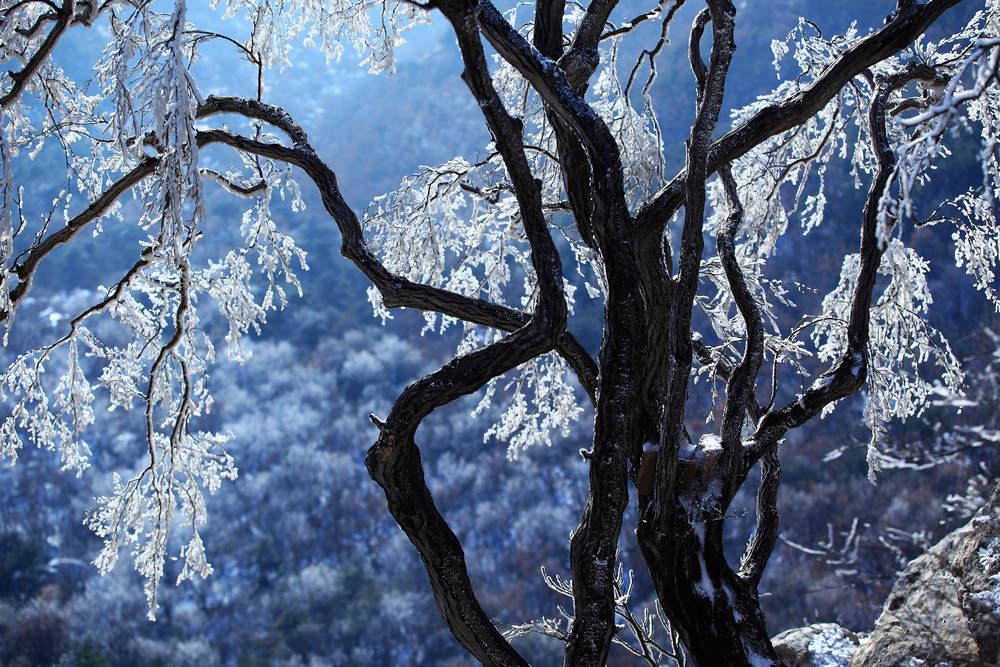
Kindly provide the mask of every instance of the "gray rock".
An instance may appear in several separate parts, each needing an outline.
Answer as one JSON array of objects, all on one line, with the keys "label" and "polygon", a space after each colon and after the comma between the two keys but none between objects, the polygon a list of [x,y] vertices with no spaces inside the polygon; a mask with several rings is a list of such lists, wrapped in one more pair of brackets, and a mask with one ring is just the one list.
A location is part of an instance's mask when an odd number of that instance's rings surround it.
[{"label": "gray rock", "polygon": [[869,638],[853,657],[850,666],[941,665],[1000,665],[1000,502],[998,485],[985,506],[965,525],[951,533],[906,567],[895,585]]},{"label": "gray rock", "polygon": [[789,667],[847,667],[853,654],[858,650],[861,640],[857,634],[835,623],[819,623],[799,628],[794,628],[781,633],[772,639],[772,643],[779,658]]}]

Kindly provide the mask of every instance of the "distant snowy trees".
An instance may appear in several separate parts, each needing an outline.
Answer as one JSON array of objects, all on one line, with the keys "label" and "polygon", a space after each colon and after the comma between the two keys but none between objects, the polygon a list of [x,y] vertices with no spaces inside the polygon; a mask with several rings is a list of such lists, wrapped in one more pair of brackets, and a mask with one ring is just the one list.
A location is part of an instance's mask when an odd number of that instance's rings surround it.
[{"label": "distant snowy trees", "polygon": [[[658,60],[683,0],[661,2],[636,13],[612,0],[496,7],[489,2],[216,1],[231,23],[226,34],[190,24],[185,2],[31,0],[0,3],[0,47],[8,71],[1,91],[0,318],[8,335],[54,250],[121,220],[136,223],[143,236],[132,257],[73,313],[52,313],[60,333],[17,353],[0,379],[0,396],[11,409],[0,424],[0,455],[13,462],[27,442],[58,451],[66,468],[83,474],[95,455],[85,438],[98,402],[142,414],[141,464],[130,477],[115,478],[87,522],[106,544],[95,562],[108,571],[126,548],[145,579],[149,615],[155,617],[171,534],[184,533],[178,581],[213,573],[202,539],[209,493],[238,473],[228,433],[212,424],[213,388],[206,374],[220,346],[233,361],[248,357],[244,338],[297,289],[306,254],[271,215],[276,196],[301,206],[298,180],[311,181],[342,237],[341,253],[370,281],[369,300],[383,321],[396,307],[424,311],[428,332],[463,327],[456,358],[404,389],[387,415],[371,415],[378,433],[365,462],[399,525],[420,553],[440,610],[457,641],[485,664],[526,664],[476,599],[462,546],[428,489],[415,435],[425,416],[464,395],[484,390],[479,410],[505,406],[487,436],[507,440],[511,457],[571,427],[588,401],[593,410],[589,495],[570,545],[572,581],[551,582],[574,600],[571,618],[536,625],[565,640],[567,665],[603,665],[615,633],[624,582],[615,562],[631,485],[638,503],[635,535],[668,625],[698,664],[777,664],[756,592],[777,537],[781,442],[788,432],[830,411],[837,401],[865,389],[869,478],[900,457],[882,451],[885,427],[961,392],[965,374],[944,335],[929,324],[928,262],[906,243],[914,228],[938,225],[976,286],[997,304],[1000,89],[1000,3],[988,0],[953,35],[924,35],[958,0],[900,0],[876,29],[828,36],[807,19],[771,44],[780,83],[719,125],[739,17],[729,0],[708,0],[689,30],[689,69],[697,103],[681,171],[672,172],[656,106]],[[419,169],[359,217],[305,130],[260,84],[265,71],[283,66],[300,40],[335,57],[352,45],[373,72],[390,71],[403,31],[440,14],[453,28],[463,78],[493,139],[481,155]],[[844,251],[840,276],[808,276],[805,288],[830,290],[817,314],[798,309],[795,285],[772,269],[795,220],[806,233],[833,217],[858,229],[858,247]],[[206,96],[198,85],[201,52],[222,41],[255,70],[256,87]],[[756,525],[739,564],[728,562],[722,542],[728,507],[758,465]],[[972,138],[982,177],[956,193],[928,189],[953,137]],[[54,144],[65,158],[58,195],[39,204],[21,173],[28,158]],[[866,201],[858,211],[836,210],[824,191],[826,170],[834,158],[847,160]],[[107,41],[88,72],[52,57],[61,37],[79,29]],[[603,337],[596,360],[574,334],[573,312],[585,297],[603,301]],[[244,201],[238,233],[207,213],[206,193],[216,187]],[[376,348],[345,365],[342,380],[363,385],[392,361]],[[282,434],[336,415],[337,404],[282,409]],[[224,253],[208,253],[203,238],[225,233],[235,240]],[[640,654],[653,645],[643,620],[631,624]],[[708,420],[695,423],[690,412],[700,399],[712,401]],[[963,437],[992,438],[986,426]]]}]

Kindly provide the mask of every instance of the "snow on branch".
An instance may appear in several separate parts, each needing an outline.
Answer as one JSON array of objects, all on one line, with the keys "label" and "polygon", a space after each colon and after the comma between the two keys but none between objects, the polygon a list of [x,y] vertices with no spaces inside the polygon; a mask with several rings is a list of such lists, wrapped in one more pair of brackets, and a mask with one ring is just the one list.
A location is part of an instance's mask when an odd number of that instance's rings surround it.
[{"label": "snow on branch", "polygon": [[212,0],[211,7],[223,6],[226,19],[239,16],[251,24],[252,28],[246,47],[266,66],[284,68],[291,65],[291,54],[296,42],[301,41],[304,46],[317,48],[330,59],[340,60],[346,44],[351,44],[370,73],[395,72],[395,49],[405,42],[402,33],[416,25],[429,22],[428,12],[412,3],[395,0],[283,0],[276,2],[257,0]]},{"label": "snow on branch", "polygon": [[[638,616],[632,607],[633,603],[632,597],[634,580],[633,571],[625,572],[623,564],[618,562],[614,571],[615,611],[617,631],[611,641],[646,664],[655,667],[666,664],[683,666],[687,664],[687,658],[681,647],[680,635],[671,625],[658,601],[654,602],[652,611],[647,607],[642,607]],[[531,634],[539,634],[565,642],[570,641],[570,630],[574,617],[560,605],[556,605],[558,616],[541,618],[508,626],[503,634],[508,640]],[[573,599],[573,581],[558,574],[551,576],[543,565],[540,572],[547,587],[562,596]]]}]

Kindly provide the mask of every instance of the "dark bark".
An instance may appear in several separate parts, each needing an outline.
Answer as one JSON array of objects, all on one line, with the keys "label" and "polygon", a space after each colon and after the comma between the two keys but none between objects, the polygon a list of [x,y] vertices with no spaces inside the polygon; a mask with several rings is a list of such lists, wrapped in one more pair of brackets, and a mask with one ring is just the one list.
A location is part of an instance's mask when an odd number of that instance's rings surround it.
[{"label": "dark bark", "polygon": [[614,569],[623,512],[628,500],[626,469],[629,456],[641,448],[641,434],[638,408],[644,399],[640,385],[633,381],[640,369],[644,344],[643,330],[635,324],[642,321],[640,300],[636,287],[634,258],[624,247],[617,255],[605,256],[609,281],[605,315],[605,331],[600,356],[601,372],[592,448],[588,455],[590,466],[590,489],[584,513],[571,541],[570,558],[573,577],[575,616],[565,658],[566,666],[604,665],[615,628],[614,617]]},{"label": "dark bark", "polygon": [[[763,109],[752,117],[714,142],[709,152],[709,173],[745,154],[766,139],[800,124],[818,112],[853,78],[868,68],[904,48],[919,36],[948,9],[958,4],[963,0],[930,0],[922,5],[911,4],[891,16],[891,20],[879,30],[859,41],[830,66],[809,86],[789,99]],[[681,171],[636,213],[637,239],[640,243],[658,243],[667,220],[684,204],[686,172]]]},{"label": "dark bark", "polygon": [[[341,252],[377,287],[387,308],[406,307],[436,312],[508,333],[502,340],[455,359],[404,389],[384,422],[373,417],[380,434],[365,458],[370,475],[384,490],[390,512],[421,555],[440,612],[459,643],[486,665],[527,665],[503,637],[475,596],[460,543],[427,488],[415,434],[420,422],[434,410],[541,354],[556,351],[568,362],[596,406],[587,502],[570,546],[575,616],[566,645],[566,666],[603,666],[615,631],[614,565],[631,476],[641,496],[636,536],[659,599],[696,663],[703,665],[777,664],[757,598],[757,587],[778,535],[777,493],[781,479],[778,440],[832,402],[856,392],[866,380],[870,306],[884,247],[877,235],[878,206],[894,169],[885,131],[885,105],[891,91],[911,80],[934,78],[932,69],[916,65],[876,83],[868,119],[879,168],[870,187],[861,220],[861,270],[850,313],[847,350],[802,396],[784,406],[761,408],[754,393],[765,350],[763,320],[737,260],[736,237],[744,213],[728,164],[766,140],[809,119],[859,73],[907,45],[958,0],[902,1],[884,27],[859,41],[800,93],[767,108],[713,142],[734,45],[735,9],[729,0],[708,0],[690,32],[689,56],[697,87],[696,117],[688,140],[685,169],[632,215],[626,204],[622,162],[613,134],[584,98],[598,64],[598,44],[610,35],[605,28],[617,0],[592,0],[577,31],[567,39],[562,32],[566,0],[538,0],[531,44],[486,0],[432,0],[453,26],[464,65],[462,77],[477,102],[503,161],[530,250],[537,286],[533,310],[526,312],[405,279],[389,271],[367,247],[358,218],[341,194],[334,171],[318,157],[301,127],[282,109],[248,99],[209,96],[196,115],[234,114],[268,123],[285,133],[285,143],[266,143],[217,128],[198,132],[198,146],[216,143],[297,166],[314,182],[342,237]],[[566,197],[581,238],[595,251],[608,279],[599,366],[567,329],[561,262],[544,217],[547,209],[525,153],[522,120],[512,117],[493,88],[482,37],[540,94],[555,135]],[[746,331],[741,361],[710,360],[707,349],[692,338],[692,313],[702,272],[706,182],[717,171],[725,188],[730,217],[715,246]],[[99,217],[123,193],[156,171],[158,158],[148,158],[133,168],[79,215],[23,253],[14,269],[19,281],[10,294],[14,305],[23,300],[44,257]],[[694,356],[715,365],[727,388],[719,437],[692,444],[684,422]],[[738,571],[728,565],[721,545],[725,510],[756,463],[761,465],[755,528]],[[0,102],[3,107],[15,100],[67,26],[92,16],[71,16],[69,2],[31,30],[52,29]],[[685,206],[680,248],[673,252],[664,234],[667,219]],[[711,61],[701,62],[700,42],[711,24]],[[745,442],[743,431],[748,418],[756,428]],[[654,17],[651,11],[634,19],[633,25]]]},{"label": "dark bark", "polygon": [[[10,301],[15,307],[26,298],[40,264],[53,250],[71,241],[77,234],[99,218],[125,193],[155,171],[158,160],[149,157],[115,182],[82,212],[67,221],[65,226],[36,243],[26,250],[16,259],[12,270],[18,279],[18,283],[9,293]],[[10,316],[8,312],[0,310],[0,324]]]},{"label": "dark bark", "polygon": [[29,33],[39,29],[50,20],[53,25],[36,52],[24,58],[25,63],[22,69],[7,71],[12,83],[10,90],[0,98],[0,108],[5,109],[18,100],[31,79],[40,69],[54,49],[60,38],[74,19],[74,3],[67,0],[63,5],[53,6],[54,11],[44,14],[39,19]]},{"label": "dark bark", "polygon": [[[875,208],[866,205],[862,228],[863,277],[855,298],[849,350],[799,402],[764,411],[753,394],[763,355],[763,324],[736,259],[735,240],[743,211],[725,163],[767,138],[816,112],[857,69],[943,11],[945,0],[906,8],[874,38],[866,38],[801,96],[772,108],[716,142],[710,141],[721,107],[726,72],[733,52],[733,6],[726,0],[713,0],[692,31],[691,62],[698,86],[698,112],[688,145],[687,169],[633,219],[625,206],[620,156],[608,129],[581,98],[595,69],[592,55],[613,2],[592,2],[585,25],[563,50],[560,0],[537,0],[538,24],[533,46],[510,27],[489,2],[441,1],[436,4],[453,24],[465,66],[463,77],[478,102],[506,166],[530,243],[541,293],[531,314],[411,282],[391,274],[366,249],[357,218],[340,195],[334,174],[315,156],[302,129],[273,109],[252,101],[210,98],[203,114],[233,112],[268,121],[286,132],[293,146],[265,144],[216,130],[203,133],[205,139],[300,165],[319,187],[326,207],[342,231],[343,251],[379,289],[386,305],[434,310],[511,333],[500,342],[462,357],[407,388],[395,404],[366,460],[371,476],[384,488],[391,513],[420,552],[441,612],[458,641],[484,664],[524,664],[480,607],[468,577],[461,546],[436,507],[426,484],[413,434],[427,413],[533,357],[556,348],[570,363],[595,403],[594,438],[590,452],[590,494],[570,547],[575,613],[565,655],[565,665],[603,665],[615,630],[613,575],[631,462],[633,482],[638,483],[643,462],[640,517],[635,533],[661,603],[697,664],[777,663],[755,592],[777,536],[776,496],[781,474],[776,445],[783,433],[817,414],[826,405],[857,390],[864,381],[864,364],[856,362],[867,341],[867,314],[881,249],[871,244]],[[523,152],[520,122],[504,109],[491,85],[478,30],[542,95],[555,134],[567,196],[582,238],[598,252],[608,279],[604,337],[597,366],[566,329],[558,255],[548,237],[539,190]],[[720,169],[732,215],[716,246],[747,332],[743,358],[738,364],[718,363],[728,396],[717,449],[700,450],[689,442],[684,424],[689,378],[697,344],[692,342],[691,313],[700,274],[706,180]],[[723,515],[734,494],[758,460],[761,464],[756,527],[738,572],[727,563],[722,548]],[[677,276],[672,276],[672,252],[662,240],[662,220],[686,202]],[[697,43],[711,22],[713,53],[709,64],[701,63]],[[759,424],[753,438],[744,444],[740,436],[747,416]],[[884,163],[868,197],[875,203],[884,186]],[[642,453],[643,442],[659,445],[659,452]]]},{"label": "dark bark", "polygon": [[781,664],[773,652],[757,597],[756,587],[734,573],[725,560],[720,544],[705,541],[706,517],[689,518],[691,507],[678,502],[666,530],[650,530],[648,524],[639,524],[639,543],[659,599],[674,628],[680,633],[685,646],[696,665],[713,665]]},{"label": "dark bark", "polygon": [[[735,471],[741,471],[742,447],[740,432],[750,404],[762,354],[763,332],[758,313],[735,259],[733,239],[743,214],[730,176],[726,174],[731,215],[727,229],[718,239],[719,253],[748,331],[744,360],[729,372],[720,446],[700,449],[684,443],[684,421],[692,359],[691,318],[703,250],[702,227],[711,136],[721,105],[726,73],[733,53],[734,7],[728,2],[719,0],[700,13],[692,26],[689,54],[698,89],[698,111],[688,144],[685,216],[680,257],[669,317],[670,360],[652,502],[642,513],[635,533],[664,611],[681,636],[694,661],[699,665],[780,664],[771,647],[756,591],[756,584],[737,575],[726,562],[722,544],[723,514],[734,491]],[[703,31],[711,21],[713,46],[709,64],[702,63],[699,46]]]}]

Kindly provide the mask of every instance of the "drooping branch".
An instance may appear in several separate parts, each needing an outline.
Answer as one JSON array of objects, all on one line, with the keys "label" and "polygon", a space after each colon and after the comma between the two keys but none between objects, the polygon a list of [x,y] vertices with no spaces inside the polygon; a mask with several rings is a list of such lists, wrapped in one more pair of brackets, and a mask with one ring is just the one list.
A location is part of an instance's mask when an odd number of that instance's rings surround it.
[{"label": "drooping branch", "polygon": [[[364,240],[360,222],[340,192],[335,173],[315,154],[303,129],[281,108],[244,98],[210,96],[198,112],[199,118],[221,113],[234,113],[266,122],[284,131],[294,143],[294,147],[254,140],[223,130],[207,130],[199,132],[199,142],[225,144],[242,151],[282,161],[301,168],[319,189],[324,206],[338,226],[342,239],[341,254],[351,261],[378,289],[387,308],[404,307],[436,312],[468,322],[512,332],[526,324],[531,316],[521,311],[432,286],[414,282],[388,271],[370,251]],[[559,336],[556,349],[574,371],[581,385],[594,401],[597,391],[597,364],[572,334],[565,330]]]},{"label": "drooping branch", "polygon": [[[328,211],[338,224],[344,242],[342,253],[354,262],[380,291],[386,308],[407,307],[436,312],[465,321],[509,332],[513,332],[527,323],[531,316],[521,311],[439,288],[410,281],[386,270],[365,246],[359,221],[340,194],[335,175],[313,152],[305,132],[283,109],[244,98],[210,96],[195,114],[201,119],[220,113],[232,113],[267,122],[284,131],[295,144],[296,148],[254,140],[222,130],[206,130],[198,133],[198,144],[222,143],[242,151],[283,161],[300,167],[313,179],[320,191]],[[82,212],[69,219],[64,226],[43,239],[25,252],[24,259],[11,267],[19,282],[10,292],[10,299],[15,308],[27,296],[41,263],[55,249],[70,242],[82,230],[105,214],[121,196],[156,171],[160,158],[147,157],[110,186]],[[557,350],[574,371],[579,381],[592,400],[596,398],[598,369],[592,357],[568,330],[559,336]],[[0,310],[0,322],[6,321],[10,314]]]},{"label": "drooping branch", "polygon": [[[30,249],[23,260],[14,265],[11,270],[18,278],[19,282],[10,292],[10,300],[15,308],[27,296],[40,263],[55,249],[71,241],[82,229],[99,218],[125,193],[154,172],[159,161],[155,158],[147,158],[116,181],[99,197],[82,212],[69,220],[64,227],[46,237]],[[0,311],[0,322],[4,321],[10,316],[10,312]]]},{"label": "drooping branch", "polygon": [[21,69],[17,71],[9,71],[8,75],[12,81],[12,85],[9,91],[0,98],[0,108],[5,109],[18,100],[34,74],[38,71],[54,49],[59,39],[68,27],[73,19],[73,8],[74,4],[71,0],[67,0],[63,4],[50,13],[52,17],[52,26],[42,43]]},{"label": "drooping branch", "polygon": [[877,170],[868,191],[863,211],[859,273],[847,325],[847,348],[828,370],[822,373],[802,395],[778,409],[769,411],[760,421],[753,436],[748,442],[744,465],[744,475],[760,456],[789,430],[802,425],[831,403],[857,392],[867,379],[870,311],[879,265],[887,246],[879,231],[879,214],[880,204],[895,168],[895,155],[889,144],[885,125],[886,103],[891,92],[913,80],[934,80],[937,72],[927,65],[912,63],[902,71],[878,81],[872,94],[868,117],[872,147],[877,159]]},{"label": "drooping branch", "polygon": [[[656,60],[662,50],[669,42],[669,29],[675,14],[685,5],[685,0],[675,0],[666,15],[662,18],[659,37],[657,41],[652,48],[644,49],[640,54],[630,72],[624,90],[625,97],[629,97],[637,75],[644,60],[648,62],[649,74],[642,88],[642,94],[649,106],[653,103],[649,96],[649,91],[657,77],[657,71]],[[662,15],[664,9],[662,5],[652,12],[640,16],[625,24],[619,30],[608,33],[601,39],[633,29],[637,22],[654,13]]]}]

